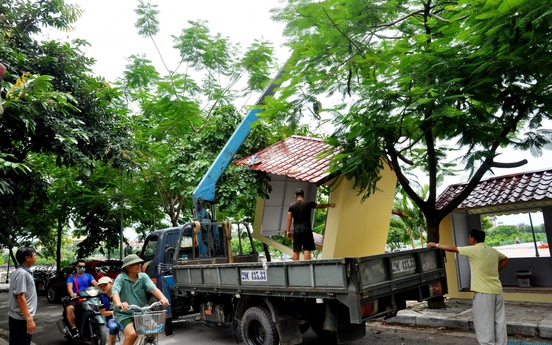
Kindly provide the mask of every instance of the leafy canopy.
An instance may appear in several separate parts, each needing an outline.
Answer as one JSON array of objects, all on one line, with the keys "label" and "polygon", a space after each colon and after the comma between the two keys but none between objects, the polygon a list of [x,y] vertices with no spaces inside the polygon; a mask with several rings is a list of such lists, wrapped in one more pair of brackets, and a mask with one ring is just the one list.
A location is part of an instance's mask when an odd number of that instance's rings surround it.
[{"label": "leafy canopy", "polygon": [[[110,87],[103,79],[91,76],[91,67],[95,60],[85,56],[80,49],[86,42],[79,39],[71,43],[55,41],[40,41],[40,33],[46,28],[70,30],[82,12],[78,7],[62,0],[46,1],[14,0],[0,4],[0,57],[7,70],[6,76],[0,82],[0,94],[4,111],[0,118],[0,243],[9,247],[28,244],[40,240],[42,244],[52,244],[68,222],[71,212],[83,212],[79,182],[87,179],[98,164],[120,165],[119,155],[123,148],[128,134],[124,118],[126,111],[118,106],[116,100],[120,95],[118,91]],[[64,192],[73,196],[70,200],[60,197]],[[74,179],[72,184],[65,184],[69,176]],[[56,187],[65,188],[72,188],[56,191]],[[90,231],[89,236],[98,235]]]},{"label": "leafy canopy", "polygon": [[[147,55],[131,56],[119,84],[129,104],[133,104],[132,128],[134,149],[128,152],[129,164],[125,169],[133,182],[125,184],[125,203],[132,208],[129,213],[136,215],[137,225],[140,232],[151,231],[153,227],[166,225],[164,220],[168,219],[173,227],[192,219],[192,192],[242,119],[242,112],[233,105],[246,96],[264,90],[276,67],[273,57],[273,48],[270,42],[259,39],[245,49],[219,33],[215,34],[210,31],[207,21],[188,21],[179,35],[173,35],[173,47],[181,59],[175,69],[164,64],[165,71],[158,71]],[[221,177],[217,186],[217,204],[221,213],[219,219],[229,216],[242,220],[253,216],[250,205],[254,205],[256,194],[266,194],[267,186],[263,177],[244,168],[230,165]],[[159,31],[158,10],[156,5],[140,1],[135,12],[138,18],[135,25],[140,35],[150,38],[160,57],[164,60],[156,44],[155,36]],[[236,158],[242,157],[267,146],[273,135],[259,122],[240,149]],[[150,216],[145,212],[133,211],[138,209],[147,210]],[[163,210],[161,215],[154,210]]]},{"label": "leafy canopy", "polygon": [[[391,165],[403,189],[422,211],[428,224],[429,241],[438,241],[438,223],[471,192],[479,180],[494,167],[521,166],[524,162],[499,162],[500,150],[506,146],[541,156],[542,150],[551,148],[552,131],[542,124],[551,119],[552,110],[551,85],[552,11],[547,0],[493,1],[489,0],[423,1],[402,0],[389,2],[345,0],[329,0],[321,2],[308,0],[290,0],[285,7],[273,10],[275,20],[286,22],[285,35],[293,52],[287,87],[282,93],[281,105],[296,94],[306,95],[304,101],[311,97],[326,97],[335,99],[338,104],[329,110],[335,115],[335,131],[327,140],[341,152],[332,159],[331,168],[353,179],[360,193],[366,197],[374,191],[382,168],[382,158]],[[470,172],[470,181],[464,191],[446,205],[436,208],[437,187],[443,177],[464,170]],[[427,176],[428,192],[424,199],[409,183],[408,174],[420,172]]]}]

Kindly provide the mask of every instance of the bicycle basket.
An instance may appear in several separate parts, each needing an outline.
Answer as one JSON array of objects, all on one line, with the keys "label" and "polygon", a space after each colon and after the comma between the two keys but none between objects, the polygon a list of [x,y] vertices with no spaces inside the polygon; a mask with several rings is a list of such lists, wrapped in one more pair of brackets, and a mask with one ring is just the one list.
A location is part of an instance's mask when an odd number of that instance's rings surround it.
[{"label": "bicycle basket", "polygon": [[154,334],[159,333],[163,329],[165,321],[165,316],[166,310],[160,311],[154,311],[143,313],[134,313],[133,317],[134,319],[134,326],[137,334],[143,335]]}]

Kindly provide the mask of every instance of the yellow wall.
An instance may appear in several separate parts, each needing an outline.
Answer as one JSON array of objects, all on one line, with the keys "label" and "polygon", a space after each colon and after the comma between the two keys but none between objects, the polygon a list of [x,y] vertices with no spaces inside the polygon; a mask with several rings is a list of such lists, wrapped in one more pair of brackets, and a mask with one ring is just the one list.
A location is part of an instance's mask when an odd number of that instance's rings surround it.
[{"label": "yellow wall", "polygon": [[354,256],[363,256],[383,253],[386,245],[391,214],[396,184],[396,176],[385,163],[381,179],[377,185],[377,191],[361,203],[362,196],[357,196],[357,191],[353,189],[353,181],[343,179],[336,189],[331,192],[330,203],[336,203],[336,207],[328,209],[328,214],[324,236],[324,244],[321,258],[338,258]]},{"label": "yellow wall", "polygon": [[[324,244],[322,252],[322,258],[338,258],[354,256],[363,256],[383,253],[386,245],[390,219],[396,185],[396,176],[386,163],[382,172],[382,178],[378,182],[376,192],[361,204],[361,198],[353,188],[353,182],[343,179],[331,193],[329,203],[336,203],[336,208],[329,208],[324,236]],[[292,255],[292,249],[261,235],[264,206],[264,199],[258,197],[255,214],[253,237],[284,253]]]},{"label": "yellow wall", "polygon": [[[446,254],[447,260],[445,265],[447,277],[448,289],[449,293],[445,296],[450,298],[473,299],[473,292],[467,292],[459,291],[457,278],[456,259],[456,255],[449,252]],[[511,293],[505,292],[504,295],[505,300],[510,301],[542,302],[552,302],[552,294],[532,293]],[[449,215],[441,221],[440,228],[440,243],[449,244],[454,244],[453,239],[453,233],[451,216]]]}]

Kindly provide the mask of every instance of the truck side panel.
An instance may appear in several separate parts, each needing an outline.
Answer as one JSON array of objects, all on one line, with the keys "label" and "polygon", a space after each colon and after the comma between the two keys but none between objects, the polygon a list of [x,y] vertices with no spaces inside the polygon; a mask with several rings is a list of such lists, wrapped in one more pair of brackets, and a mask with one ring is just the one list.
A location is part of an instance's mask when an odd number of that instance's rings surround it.
[{"label": "truck side panel", "polygon": [[327,260],[288,262],[253,263],[233,264],[195,265],[174,265],[173,270],[176,288],[183,289],[190,289],[203,292],[212,291],[235,293],[242,290],[248,293],[264,295],[267,290],[274,294],[287,296],[293,293],[299,293],[315,297],[324,297],[329,293],[347,293],[347,280],[344,259],[331,259]]},{"label": "truck side panel", "polygon": [[178,289],[206,292],[244,293],[262,295],[266,293],[281,296],[301,295],[316,298],[327,298],[337,294],[358,294],[362,299],[373,298],[419,287],[431,281],[436,282],[444,280],[445,274],[442,259],[438,251],[427,249],[420,249],[404,252],[355,258],[284,262],[194,265],[175,265],[173,269],[175,284]]},{"label": "truck side panel", "polygon": [[[371,301],[380,301],[382,305],[392,306],[394,313],[405,307],[404,302],[408,300],[424,300],[447,293],[445,268],[442,253],[437,250],[426,248],[395,253],[363,257],[357,259],[355,264],[356,268],[351,278],[351,283],[356,284],[359,294],[355,295],[336,295],[337,299],[349,307],[351,323],[358,323],[368,318],[362,311],[362,306]],[[383,309],[381,304],[379,309]]]}]

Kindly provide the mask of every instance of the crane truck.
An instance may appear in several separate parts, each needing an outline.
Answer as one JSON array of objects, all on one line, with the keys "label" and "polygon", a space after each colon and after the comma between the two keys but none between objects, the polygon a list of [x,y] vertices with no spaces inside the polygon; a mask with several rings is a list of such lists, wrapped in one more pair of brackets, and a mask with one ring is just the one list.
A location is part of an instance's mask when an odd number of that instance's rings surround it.
[{"label": "crane truck", "polygon": [[[179,227],[155,231],[146,238],[142,256],[147,263],[145,270],[171,300],[168,320],[187,313],[198,313],[201,320],[218,324],[232,324],[235,336],[248,345],[289,345],[302,343],[302,333],[311,328],[318,335],[341,344],[361,339],[366,333],[366,321],[373,318],[391,317],[406,306],[406,300],[425,300],[442,295],[447,292],[446,278],[443,257],[438,251],[430,248],[366,256],[302,261],[288,261],[270,262],[260,261],[253,244],[251,252],[232,252],[230,241],[231,234],[238,232],[237,239],[253,241],[247,224],[217,221],[215,205],[215,185],[251,129],[261,110],[257,107],[246,115],[196,188],[193,194],[194,221]],[[272,84],[260,99],[273,92],[277,84]],[[172,332],[169,324],[167,330]]]}]

